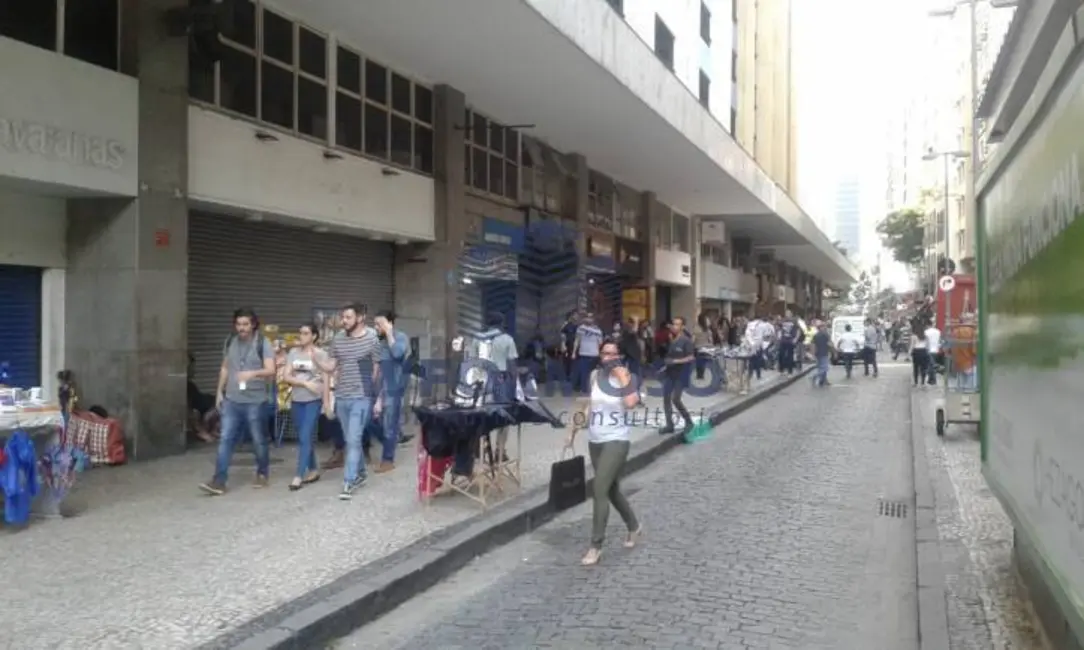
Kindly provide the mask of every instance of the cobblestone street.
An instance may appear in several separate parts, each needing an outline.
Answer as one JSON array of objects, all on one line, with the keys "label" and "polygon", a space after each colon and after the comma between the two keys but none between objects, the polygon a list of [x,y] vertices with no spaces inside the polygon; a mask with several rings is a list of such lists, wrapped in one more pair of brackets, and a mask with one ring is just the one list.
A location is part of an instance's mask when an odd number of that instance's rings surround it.
[{"label": "cobblestone street", "polygon": [[986,484],[981,473],[980,444],[976,426],[950,425],[943,439],[937,438],[934,426],[935,402],[941,392],[925,391],[914,395],[915,426],[924,436],[931,479],[934,484],[937,523],[944,569],[951,650],[1031,650],[1045,647],[1029,607],[1026,592],[1017,579],[1012,563],[1013,530],[1009,518]]},{"label": "cobblestone street", "polygon": [[435,588],[336,644],[336,648],[394,649],[659,648],[757,648],[910,650],[917,647],[914,526],[911,517],[910,389],[902,366],[886,367],[879,380],[857,376],[848,381],[833,369],[834,388],[817,390],[804,381],[722,425],[707,442],[677,450],[625,483],[647,533],[636,550],[621,549],[622,528],[613,514],[601,565],[585,569],[579,563],[589,530],[590,506],[576,507],[548,525],[484,557]]}]

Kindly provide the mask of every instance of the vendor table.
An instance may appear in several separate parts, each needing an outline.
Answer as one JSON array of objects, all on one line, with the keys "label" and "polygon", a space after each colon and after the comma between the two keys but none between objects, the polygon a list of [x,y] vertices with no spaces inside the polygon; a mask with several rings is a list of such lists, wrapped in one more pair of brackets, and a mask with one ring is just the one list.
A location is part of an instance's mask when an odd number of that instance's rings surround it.
[{"label": "vendor table", "polygon": [[[414,411],[421,425],[418,454],[419,496],[426,504],[434,496],[456,492],[487,508],[494,496],[504,493],[502,478],[521,486],[522,424],[548,424],[559,429],[563,424],[540,402],[532,400],[505,404],[488,404],[471,407],[461,407],[444,403],[415,407]],[[506,455],[505,441],[499,430],[516,427],[517,444],[514,455]],[[466,456],[472,460],[469,474],[456,475],[453,465],[455,457],[464,463]],[[498,434],[497,445],[491,439],[495,430]]]}]

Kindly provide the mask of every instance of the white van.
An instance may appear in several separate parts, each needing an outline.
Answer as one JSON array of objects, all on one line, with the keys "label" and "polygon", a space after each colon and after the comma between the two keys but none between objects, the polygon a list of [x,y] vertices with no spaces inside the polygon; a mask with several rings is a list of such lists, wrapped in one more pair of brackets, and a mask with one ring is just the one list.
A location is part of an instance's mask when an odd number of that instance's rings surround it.
[{"label": "white van", "polygon": [[[853,332],[862,334],[864,330],[866,317],[862,316],[841,316],[833,319],[831,324],[830,335],[833,346],[836,345],[844,333],[846,325],[850,325]],[[834,365],[841,363],[841,359],[837,351],[832,353],[831,363]]]}]

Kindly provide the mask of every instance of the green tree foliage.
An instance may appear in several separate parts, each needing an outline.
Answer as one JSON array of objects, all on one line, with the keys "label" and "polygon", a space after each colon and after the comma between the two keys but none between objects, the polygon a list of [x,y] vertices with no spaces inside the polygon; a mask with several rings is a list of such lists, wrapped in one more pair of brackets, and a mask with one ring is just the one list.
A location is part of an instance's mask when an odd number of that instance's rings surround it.
[{"label": "green tree foliage", "polygon": [[882,245],[891,252],[895,260],[909,266],[913,266],[922,261],[924,254],[923,243],[925,218],[923,214],[913,209],[905,209],[890,213],[876,226],[876,231],[881,238]]}]

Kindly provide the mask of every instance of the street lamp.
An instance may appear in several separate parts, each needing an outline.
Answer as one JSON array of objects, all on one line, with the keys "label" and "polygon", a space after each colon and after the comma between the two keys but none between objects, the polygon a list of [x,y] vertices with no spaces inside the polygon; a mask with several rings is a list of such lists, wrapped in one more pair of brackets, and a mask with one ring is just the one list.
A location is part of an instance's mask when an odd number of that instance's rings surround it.
[{"label": "street lamp", "polygon": [[969,108],[971,172],[967,180],[971,214],[978,219],[977,181],[982,160],[979,139],[979,120],[977,116],[977,106],[979,90],[978,67],[979,47],[977,33],[977,7],[980,2],[986,1],[994,9],[1017,7],[1021,0],[956,0],[954,4],[948,7],[928,11],[929,17],[954,17],[961,6],[969,6],[970,104]]},{"label": "street lamp", "polygon": [[970,154],[966,151],[960,150],[938,152],[931,147],[923,157],[923,161],[934,161],[939,158],[943,159],[944,167],[943,207],[944,211],[944,256],[947,269],[950,258],[950,236],[951,232],[949,214],[950,200],[950,161],[969,158]]}]

